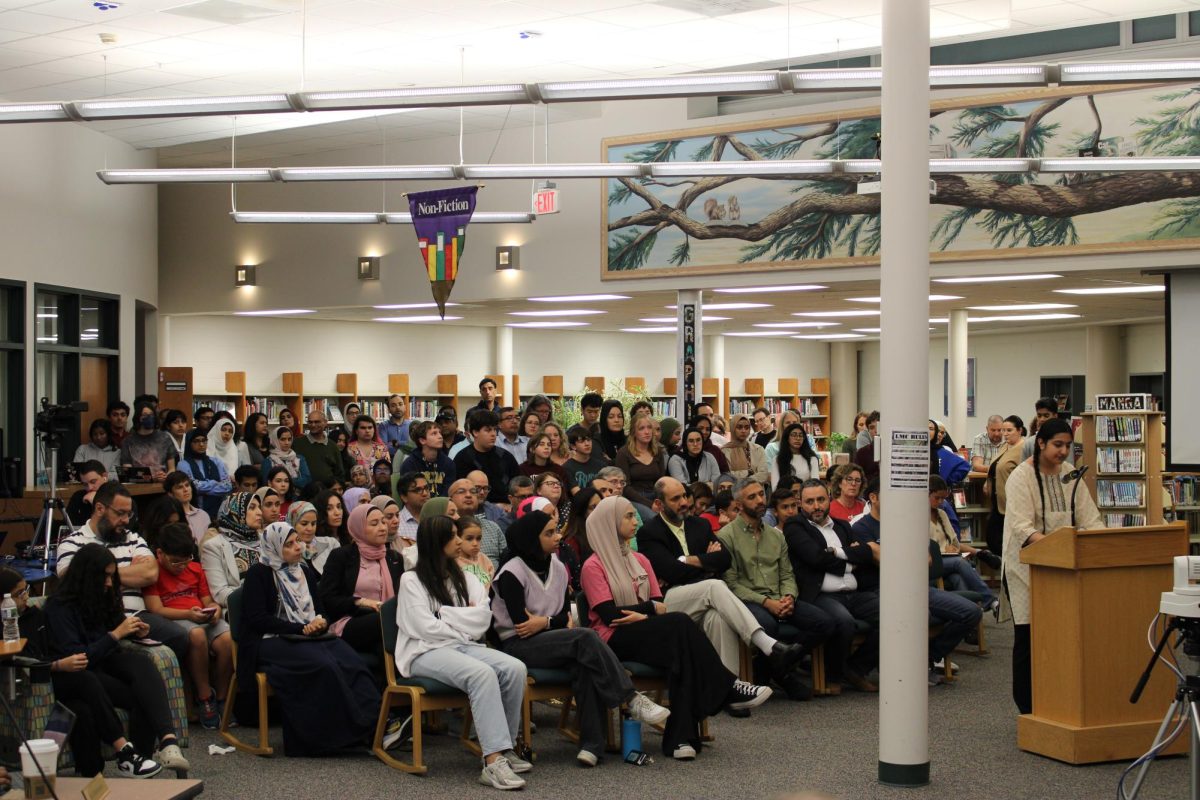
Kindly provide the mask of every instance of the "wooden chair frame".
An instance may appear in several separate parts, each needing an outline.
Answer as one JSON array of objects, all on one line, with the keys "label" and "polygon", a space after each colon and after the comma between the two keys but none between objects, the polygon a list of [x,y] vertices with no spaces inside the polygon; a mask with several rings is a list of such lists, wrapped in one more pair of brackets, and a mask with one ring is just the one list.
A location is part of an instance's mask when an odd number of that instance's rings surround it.
[{"label": "wooden chair frame", "polygon": [[[268,700],[273,694],[265,673],[259,671],[255,673],[258,710],[258,745],[252,745],[242,740],[232,732],[230,726],[237,693],[237,676],[238,644],[236,638],[232,637],[233,641],[232,649],[234,669],[230,682],[227,698],[219,726],[219,735],[227,743],[244,752],[259,756],[272,756],[275,750],[269,745],[268,720]],[[240,614],[242,588],[238,588],[229,596],[227,607],[231,617],[234,612]]]}]

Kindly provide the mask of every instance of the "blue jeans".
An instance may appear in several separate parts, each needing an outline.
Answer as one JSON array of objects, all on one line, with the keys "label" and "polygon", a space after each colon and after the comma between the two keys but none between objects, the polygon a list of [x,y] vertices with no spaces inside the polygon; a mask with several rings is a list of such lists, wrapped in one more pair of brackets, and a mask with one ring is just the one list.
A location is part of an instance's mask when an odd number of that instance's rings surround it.
[{"label": "blue jeans", "polygon": [[949,590],[964,590],[978,593],[983,596],[983,603],[985,607],[989,606],[995,601],[995,595],[967,560],[957,555],[943,555],[943,571],[945,587]]},{"label": "blue jeans", "polygon": [[932,662],[947,657],[969,632],[977,627],[983,612],[976,604],[960,595],[930,587],[929,594],[929,613],[932,621],[943,626],[942,631],[929,642],[929,657]]},{"label": "blue jeans", "polygon": [[469,696],[472,714],[480,747],[485,756],[511,749],[518,734],[527,674],[525,664],[506,653],[479,645],[458,644],[445,646],[425,653],[412,660],[411,675],[435,679],[461,690]]}]

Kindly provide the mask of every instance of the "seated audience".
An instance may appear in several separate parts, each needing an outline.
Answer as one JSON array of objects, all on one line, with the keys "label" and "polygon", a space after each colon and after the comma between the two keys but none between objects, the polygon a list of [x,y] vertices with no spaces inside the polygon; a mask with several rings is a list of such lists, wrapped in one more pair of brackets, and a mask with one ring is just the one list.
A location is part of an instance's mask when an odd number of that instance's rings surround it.
[{"label": "seated audience", "polygon": [[391,466],[389,462],[382,460],[375,463],[371,470],[371,480],[370,491],[372,497],[385,496],[390,496],[391,490]]},{"label": "seated audience", "polygon": [[228,496],[216,520],[215,531],[210,531],[201,545],[201,562],[212,596],[217,604],[223,608],[227,608],[229,595],[241,585],[249,567],[258,562],[263,516],[258,495],[238,492]]},{"label": "seated audience", "polygon": [[689,484],[698,482],[713,483],[721,473],[716,460],[713,455],[704,450],[704,437],[696,427],[687,427],[683,434],[681,450],[669,457],[668,468],[669,476],[681,482]]},{"label": "seated audience", "polygon": [[[398,552],[402,552],[405,548],[415,545],[417,529],[422,508],[430,498],[432,485],[423,474],[416,472],[405,472],[395,477],[395,490],[397,497],[402,504],[399,511],[399,523],[396,537],[391,546]],[[414,432],[419,428],[421,422],[412,428]]]},{"label": "seated audience", "polygon": [[363,744],[374,729],[381,696],[367,667],[348,644],[329,634],[315,575],[303,565],[302,546],[290,525],[276,522],[263,531],[259,560],[247,571],[242,600],[242,628],[238,644],[237,682],[239,710],[257,708],[254,673],[264,671],[278,701],[283,732],[284,754],[291,757],[328,754]]},{"label": "seated audience", "polygon": [[246,447],[246,453],[249,457],[249,465],[259,468],[264,460],[270,456],[271,443],[269,433],[270,424],[266,415],[260,412],[255,412],[248,415],[243,430],[243,443]]},{"label": "seated audience", "polygon": [[835,469],[830,486],[832,497],[829,507],[829,514],[832,518],[848,522],[865,512],[865,503],[861,495],[865,482],[865,473],[861,467],[855,464],[842,464]]},{"label": "seated audience", "polygon": [[401,475],[418,474],[425,478],[432,496],[447,496],[449,487],[456,479],[457,475],[455,465],[442,450],[443,440],[441,430],[433,421],[425,420],[412,425],[410,432],[415,449],[403,459],[398,470],[394,469],[392,477],[393,495],[403,503],[402,495],[397,491],[396,485]]},{"label": "seated audience", "polygon": [[455,523],[462,542],[458,558],[459,566],[466,572],[471,572],[486,588],[490,589],[495,571],[495,564],[481,550],[483,534],[479,521],[473,517],[460,517]]},{"label": "seated audience", "polygon": [[178,469],[190,477],[196,494],[195,503],[211,517],[218,513],[223,500],[233,489],[232,480],[223,462],[207,455],[208,433],[197,429],[188,433],[184,447],[185,453]]},{"label": "seated audience", "polygon": [[74,492],[68,502],[66,508],[68,517],[73,523],[78,524],[91,517],[93,508],[92,501],[97,490],[110,480],[109,471],[101,461],[97,460],[84,461],[78,469],[78,479],[83,484],[82,488]]},{"label": "seated audience", "polygon": [[178,459],[175,443],[167,433],[158,429],[155,411],[151,406],[144,404],[137,407],[135,415],[135,427],[122,442],[119,462],[124,467],[135,467],[148,469],[153,480],[161,482],[169,472],[174,470]]},{"label": "seated audience", "polygon": [[[764,448],[764,456],[766,457],[765,449],[776,437],[775,421],[769,410],[764,407],[754,409],[753,416],[755,431],[753,439],[759,446]],[[769,462],[769,458],[765,459]]]},{"label": "seated audience", "polygon": [[375,505],[360,505],[351,511],[347,525],[354,542],[331,552],[320,580],[321,599],[331,619],[330,631],[362,654],[377,654],[381,646],[381,628],[378,615],[381,604],[394,597],[403,566],[401,556],[387,547],[387,524],[383,511]]},{"label": "seated audience", "polygon": [[233,476],[233,490],[236,492],[241,492],[253,494],[259,488],[260,480],[260,473],[258,467],[251,465],[243,465],[238,467]]},{"label": "seated audience", "polygon": [[387,543],[389,547],[393,545],[399,533],[400,521],[400,504],[389,495],[380,495],[371,499],[370,504],[383,512],[387,531]]},{"label": "seated audience", "polygon": [[[691,426],[699,430],[704,439],[704,450],[714,457],[721,473],[729,473],[729,466],[724,454],[720,448],[726,441],[722,436],[719,442],[713,440],[713,427],[711,407],[706,404],[698,404],[696,413],[691,422]],[[701,409],[709,409],[706,414],[699,413]]]},{"label": "seated audience", "polygon": [[335,538],[341,545],[349,544],[351,540],[346,527],[346,507],[341,494],[331,489],[326,489],[319,493],[314,500],[313,504],[317,511],[317,521],[316,538]]},{"label": "seated audience", "polygon": [[602,453],[609,461],[615,460],[618,451],[625,447],[626,442],[624,409],[620,401],[610,399],[603,402],[600,418],[598,424],[600,428],[598,436]]},{"label": "seated audience", "polygon": [[120,448],[128,432],[128,424],[130,412],[130,406],[122,401],[118,400],[110,402],[106,408],[105,415],[110,424],[110,440],[113,445]]},{"label": "seated audience", "polygon": [[489,493],[486,499],[494,503],[502,504],[507,502],[506,489],[510,480],[519,473],[518,465],[510,453],[495,446],[498,418],[493,411],[474,411],[467,422],[472,442],[453,458],[456,474],[464,476],[475,470],[480,470],[488,477]]},{"label": "seated audience", "polygon": [[574,496],[571,501],[571,509],[567,523],[562,528],[562,537],[559,544],[558,557],[560,561],[567,569],[573,592],[580,589],[579,583],[582,564],[591,554],[586,538],[586,519],[604,497],[592,486],[587,486]]},{"label": "seated audience", "polygon": [[352,430],[352,441],[347,445],[345,453],[353,459],[355,464],[369,469],[378,461],[382,459],[389,459],[391,455],[387,447],[377,436],[374,418],[361,413],[356,417]]},{"label": "seated audience", "polygon": [[679,452],[679,447],[682,441],[682,436],[683,430],[679,421],[672,417],[666,417],[660,421],[659,434],[659,441],[669,458]]},{"label": "seated audience", "polygon": [[782,477],[795,477],[801,481],[820,477],[820,460],[810,444],[803,426],[795,422],[784,429],[776,458],[770,465],[771,488],[776,487]]},{"label": "seated audience", "polygon": [[482,551],[494,564],[498,564],[501,556],[507,545],[504,534],[496,523],[486,519],[480,511],[480,504],[485,494],[468,479],[461,479],[451,485],[449,500],[456,509],[459,517],[463,518],[470,517],[475,519],[481,527],[482,535]]},{"label": "seated audience", "polygon": [[571,509],[570,494],[564,491],[563,484],[560,478],[552,473],[546,472],[536,476],[533,480],[535,494],[548,500],[555,510],[554,516],[561,532],[569,519]]},{"label": "seated audience", "polygon": [[[786,517],[781,519],[778,515],[778,505],[789,496],[797,500],[796,504],[789,506],[791,512],[788,517],[793,516],[798,512],[798,494],[801,481],[793,476],[788,476],[781,479],[778,484],[770,493],[769,508],[764,512],[763,519],[764,523],[781,529]],[[736,508],[732,514],[736,516]]]},{"label": "seated audience", "polygon": [[191,531],[194,541],[198,545],[206,535],[211,525],[211,517],[204,509],[193,506],[192,501],[196,494],[195,487],[192,480],[185,472],[177,471],[169,474],[163,484],[166,494],[178,501],[183,511],[183,519]]},{"label": "seated audience", "polygon": [[95,419],[89,427],[89,441],[79,446],[75,451],[72,462],[78,464],[89,461],[96,461],[102,464],[105,472],[111,472],[115,474],[120,455],[120,450],[112,444],[111,428],[107,419]]},{"label": "seated audience", "polygon": [[750,417],[744,414],[735,414],[731,421],[729,442],[721,448],[729,466],[729,471],[735,478],[752,477],[765,485],[769,478],[769,470],[764,449],[752,437],[753,427]]},{"label": "seated audience", "polygon": [[314,409],[307,414],[307,433],[296,437],[293,443],[293,450],[305,460],[313,482],[317,482],[328,488],[335,480],[344,480],[345,475],[341,453],[331,438],[326,416],[320,409]]},{"label": "seated audience", "polygon": [[496,410],[499,422],[496,446],[508,452],[520,464],[526,460],[528,437],[521,433],[520,418],[517,410],[510,406],[505,406]]},{"label": "seated audience", "polygon": [[503,532],[515,519],[515,511],[520,502],[535,494],[533,482],[528,476],[518,475],[510,481],[507,488],[509,506],[508,510],[503,510],[503,506],[499,507],[503,512],[498,519],[494,520]]},{"label": "seated audience", "polygon": [[644,414],[632,419],[630,433],[626,444],[616,455],[614,464],[625,473],[628,481],[626,492],[643,505],[648,506],[653,502],[653,488],[656,481],[667,474],[667,461],[665,452],[655,437],[652,418]]},{"label": "seated audience", "polygon": [[544,431],[533,436],[528,442],[526,461],[519,466],[520,474],[533,478],[545,473],[553,474],[558,480],[561,486],[566,488],[572,494],[579,489],[574,484],[567,469],[553,460],[552,438]]},{"label": "seated audience", "polygon": [[368,504],[371,498],[370,492],[368,488],[360,487],[352,487],[347,489],[342,495],[342,501],[344,505],[346,514],[350,512],[359,505]]},{"label": "seated audience", "polygon": [[294,435],[290,428],[281,426],[271,431],[271,447],[268,457],[262,461],[261,472],[264,482],[270,483],[270,476],[276,468],[283,468],[288,476],[293,489],[303,489],[312,479],[306,459],[293,449]]},{"label": "seated audience", "polygon": [[550,460],[560,466],[565,466],[571,455],[567,438],[562,427],[552,420],[544,422],[540,432],[546,434],[551,446]]},{"label": "seated audience", "polygon": [[[175,448],[177,466],[184,457],[186,445],[186,435],[188,431],[188,421],[186,415],[178,409],[165,409],[160,416],[160,425],[162,430],[169,435]],[[207,436],[207,428],[196,428]]]},{"label": "seated audience", "polygon": [[959,541],[942,506],[949,496],[949,490],[945,482],[939,476],[931,475],[929,479],[930,539],[936,543],[942,555],[944,579],[947,588],[972,591],[983,596],[982,606],[988,610],[998,610],[999,602],[992,591],[967,560],[967,556],[976,555],[991,566],[999,568],[1000,558],[985,550],[978,550],[968,544]]},{"label": "seated audience", "polygon": [[319,575],[323,573],[325,565],[331,552],[342,545],[336,537],[318,535],[318,513],[315,505],[306,501],[298,501],[291,504],[286,519],[287,523],[295,529],[301,545],[304,562]]}]

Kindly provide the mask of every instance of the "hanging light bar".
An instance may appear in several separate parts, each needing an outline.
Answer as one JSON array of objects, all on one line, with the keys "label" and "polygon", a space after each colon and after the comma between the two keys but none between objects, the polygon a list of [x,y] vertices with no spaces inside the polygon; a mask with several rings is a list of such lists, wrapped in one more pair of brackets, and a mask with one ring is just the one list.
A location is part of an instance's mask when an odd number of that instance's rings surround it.
[{"label": "hanging light bar", "polygon": [[[263,211],[235,211],[229,214],[236,223],[293,224],[411,224],[412,218],[411,213],[373,212],[307,212]],[[497,212],[477,211],[472,215],[471,222],[481,224],[521,223],[526,224],[534,222],[536,218],[534,214],[527,212]]]},{"label": "hanging light bar", "polygon": [[130,98],[82,101],[67,104],[74,117],[84,120],[126,119],[131,118],[196,116],[299,111],[287,94],[272,94],[201,97],[150,98]]},{"label": "hanging light bar", "polygon": [[1069,63],[1059,65],[1059,83],[1066,85],[1113,82],[1140,82],[1170,80],[1192,80],[1200,78],[1200,60]]},{"label": "hanging light bar", "polygon": [[1041,63],[1023,63],[1005,64],[952,65],[932,66],[930,70],[930,86],[934,88],[963,88],[997,86],[1017,87],[1038,86],[1046,86],[1055,79],[1056,73],[1052,65]]},{"label": "hanging light bar", "polygon": [[966,174],[983,173],[990,174],[1013,173],[1026,173],[1036,169],[1037,161],[1032,159],[977,158],[979,159],[930,159],[930,172],[938,174]]},{"label": "hanging light bar", "polygon": [[1200,157],[1085,157],[1083,158],[1053,158],[1040,160],[1039,171],[1053,173],[1114,172],[1147,172],[1200,171]]},{"label": "hanging light bar", "polygon": [[271,170],[266,168],[180,168],[178,169],[123,169],[101,170],[96,173],[102,182],[110,185],[125,184],[194,183],[221,183],[270,182],[275,180]]},{"label": "hanging light bar", "polygon": [[0,122],[60,121],[71,119],[63,103],[6,103],[0,105]]},{"label": "hanging light bar", "polygon": [[786,73],[776,71],[742,73],[717,73],[641,79],[625,79],[549,82],[536,84],[537,94],[544,103],[597,100],[636,99],[723,95],[780,94],[789,89]]},{"label": "hanging light bar", "polygon": [[828,174],[836,170],[837,162],[825,160],[764,160],[758,161],[711,161],[689,162],[657,162],[649,165],[650,174],[655,177],[719,176],[738,176]]},{"label": "hanging light bar", "polygon": [[456,177],[454,167],[447,165],[399,165],[395,166],[325,167],[297,167],[279,168],[276,172],[279,180],[285,182],[324,181],[363,181],[441,179],[452,179]]},{"label": "hanging light bar", "polygon": [[299,95],[299,101],[305,110],[350,110],[376,108],[397,108],[527,104],[536,102],[536,96],[530,92],[530,85],[513,83],[508,84],[436,87],[419,87],[373,90],[355,90],[306,92]]},{"label": "hanging light bar", "polygon": [[[486,211],[477,211],[472,214],[470,221],[473,224],[502,224],[507,223],[526,224],[536,221],[536,215],[530,212]],[[388,212],[383,215],[385,222],[389,224],[411,224],[412,220],[411,212]]]},{"label": "hanging light bar", "polygon": [[517,178],[540,179],[569,178],[596,178],[639,177],[644,174],[646,165],[626,162],[611,163],[539,164],[500,164],[466,165],[461,168],[463,176],[469,179],[492,178]]}]

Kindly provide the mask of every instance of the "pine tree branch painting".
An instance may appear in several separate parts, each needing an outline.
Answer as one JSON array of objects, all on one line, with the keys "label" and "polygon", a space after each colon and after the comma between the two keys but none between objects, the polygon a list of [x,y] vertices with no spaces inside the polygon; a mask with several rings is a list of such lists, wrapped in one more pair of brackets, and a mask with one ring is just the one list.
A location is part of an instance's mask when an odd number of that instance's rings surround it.
[{"label": "pine tree branch painting", "polygon": [[[610,180],[607,201],[608,270],[626,272],[662,267],[716,267],[878,256],[880,244],[879,195],[857,194],[858,175],[791,175],[763,177],[708,177],[679,179],[623,178]],[[951,258],[963,253],[1120,243],[1200,237],[1200,176],[1189,173],[1083,173],[1071,175],[938,175],[931,204],[930,249]],[[942,107],[931,112],[931,155],[954,157],[991,158],[1073,157],[1088,153],[1108,155],[1200,155],[1200,85],[1175,89],[1102,89],[1036,93],[956,108]],[[725,131],[609,147],[608,160],[636,162],[710,160],[877,159],[881,121],[875,115],[786,125],[776,123],[755,130]]]}]

